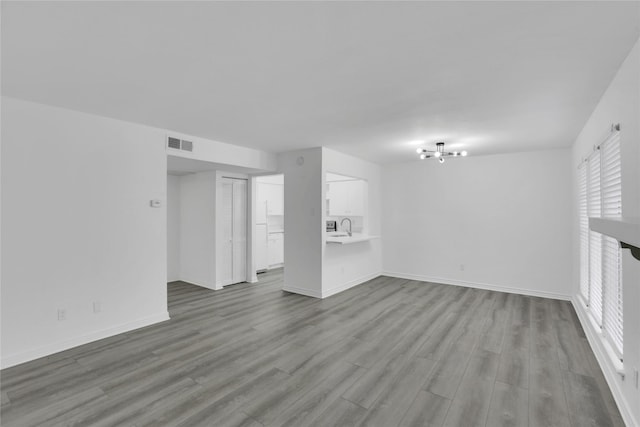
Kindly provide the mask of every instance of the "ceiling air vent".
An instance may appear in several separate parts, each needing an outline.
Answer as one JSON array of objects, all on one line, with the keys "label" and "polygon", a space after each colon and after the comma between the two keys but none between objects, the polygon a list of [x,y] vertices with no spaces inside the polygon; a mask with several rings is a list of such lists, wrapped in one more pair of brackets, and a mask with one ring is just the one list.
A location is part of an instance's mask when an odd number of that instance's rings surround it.
[{"label": "ceiling air vent", "polygon": [[193,143],[192,141],[182,140],[182,144],[181,149],[183,150],[192,152],[193,150]]},{"label": "ceiling air vent", "polygon": [[181,147],[181,143],[180,139],[174,138],[172,137],[168,137],[168,148],[176,149],[180,149]]},{"label": "ceiling air vent", "polygon": [[172,137],[168,137],[167,147],[173,149],[181,150],[186,151],[192,152],[193,150],[193,141],[181,140],[178,138]]}]

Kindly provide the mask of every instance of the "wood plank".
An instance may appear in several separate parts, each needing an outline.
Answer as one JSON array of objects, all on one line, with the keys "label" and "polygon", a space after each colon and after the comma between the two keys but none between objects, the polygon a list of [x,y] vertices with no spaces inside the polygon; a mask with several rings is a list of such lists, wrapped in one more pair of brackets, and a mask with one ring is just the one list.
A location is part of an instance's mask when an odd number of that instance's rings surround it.
[{"label": "wood plank", "polygon": [[358,422],[367,413],[365,409],[347,400],[339,398],[334,402],[332,406],[324,411],[309,424],[309,427],[344,426],[355,426]]},{"label": "wood plank", "polygon": [[503,383],[496,381],[486,424],[487,427],[526,427],[529,425],[528,402],[528,391],[517,386]]},{"label": "wood plank", "polygon": [[558,342],[556,332],[553,327],[551,304],[550,301],[540,298],[532,298],[532,325],[531,332],[532,336],[531,345],[531,357],[538,359],[548,360],[555,364],[558,360]]},{"label": "wood plank", "polygon": [[577,335],[574,327],[572,323],[564,320],[558,320],[553,323],[558,336],[558,355],[561,368],[582,375],[593,375],[592,368],[588,357],[590,348],[587,339]]},{"label": "wood plank", "polygon": [[612,427],[614,424],[600,395],[600,391],[597,383],[592,377],[578,374],[564,370],[563,376],[571,424],[573,427],[585,426]]},{"label": "wood plank", "polygon": [[566,427],[570,425],[561,370],[558,362],[534,358],[530,358],[531,366],[529,396],[529,425],[539,427]]},{"label": "wood plank", "polygon": [[449,399],[427,392],[420,390],[398,426],[403,427],[431,427],[442,426],[451,402]]},{"label": "wood plank", "polygon": [[344,373],[340,372],[340,376],[334,380],[330,378],[318,385],[317,387],[303,395],[290,406],[279,413],[277,417],[268,425],[272,426],[284,426],[295,427],[309,424],[321,415],[320,414],[334,406],[335,402],[339,400],[341,395],[356,381],[363,375],[366,369],[354,366],[352,367],[356,368]]},{"label": "wood plank", "polygon": [[495,353],[478,348],[474,353],[469,362],[466,371],[448,411],[443,425],[452,427],[459,426],[484,426],[490,406],[492,393],[498,368],[499,356]]},{"label": "wood plank", "polygon": [[370,408],[378,398],[391,384],[400,370],[406,364],[408,357],[403,354],[393,354],[377,363],[371,368],[366,371],[342,396],[344,398],[359,405],[364,408]]},{"label": "wood plank", "polygon": [[433,360],[418,358],[414,358],[409,360],[392,383],[383,392],[375,403],[367,413],[359,425],[366,426],[383,426],[390,427],[398,425],[411,405],[417,394],[425,382],[435,362]]},{"label": "wood plank", "polygon": [[516,386],[525,389],[529,387],[529,364],[530,352],[529,348],[530,336],[530,328],[518,325],[510,325],[506,333],[503,351],[500,356],[500,361],[497,376],[497,381]]}]

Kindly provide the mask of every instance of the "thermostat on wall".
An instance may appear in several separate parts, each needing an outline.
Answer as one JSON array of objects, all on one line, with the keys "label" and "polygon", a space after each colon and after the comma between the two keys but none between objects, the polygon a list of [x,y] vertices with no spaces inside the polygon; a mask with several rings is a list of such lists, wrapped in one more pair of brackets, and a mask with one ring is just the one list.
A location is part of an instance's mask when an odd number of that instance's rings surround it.
[{"label": "thermostat on wall", "polygon": [[154,208],[159,208],[163,205],[162,204],[161,200],[157,199],[154,199],[150,201],[150,206]]}]

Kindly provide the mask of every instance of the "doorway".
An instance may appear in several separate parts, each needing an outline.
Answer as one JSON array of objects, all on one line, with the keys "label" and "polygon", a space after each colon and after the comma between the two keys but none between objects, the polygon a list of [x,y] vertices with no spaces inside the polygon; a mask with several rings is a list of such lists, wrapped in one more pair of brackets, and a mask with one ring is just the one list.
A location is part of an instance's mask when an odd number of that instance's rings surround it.
[{"label": "doorway", "polygon": [[260,176],[256,178],[255,214],[255,268],[258,273],[284,267],[284,237],[285,233],[284,200],[284,174]]},{"label": "doorway", "polygon": [[185,282],[213,290],[219,290],[226,286],[242,282],[255,280],[252,269],[252,253],[250,249],[253,242],[253,231],[251,222],[253,190],[249,184],[250,175],[242,168],[169,155],[167,161],[167,276],[168,282],[178,281]]}]

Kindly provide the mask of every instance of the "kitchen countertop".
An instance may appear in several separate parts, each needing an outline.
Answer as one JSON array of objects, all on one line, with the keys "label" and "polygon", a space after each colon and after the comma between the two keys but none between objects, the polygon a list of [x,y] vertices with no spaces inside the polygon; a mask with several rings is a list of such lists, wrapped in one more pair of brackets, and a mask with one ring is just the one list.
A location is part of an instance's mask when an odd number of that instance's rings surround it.
[{"label": "kitchen countertop", "polygon": [[331,232],[326,234],[326,244],[350,244],[369,241],[370,240],[379,238],[379,236],[370,235],[355,233],[351,236],[349,236],[345,233],[337,232]]}]

